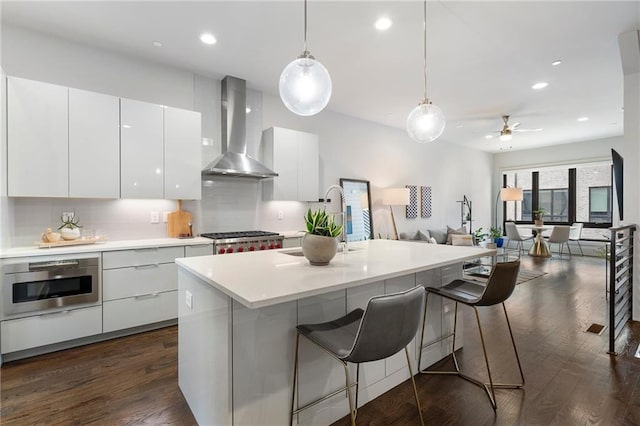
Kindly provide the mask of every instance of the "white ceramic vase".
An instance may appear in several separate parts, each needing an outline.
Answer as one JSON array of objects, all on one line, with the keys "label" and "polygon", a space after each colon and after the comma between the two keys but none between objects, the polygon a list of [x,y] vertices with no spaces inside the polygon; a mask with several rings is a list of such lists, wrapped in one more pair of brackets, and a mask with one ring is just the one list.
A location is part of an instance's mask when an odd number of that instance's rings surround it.
[{"label": "white ceramic vase", "polygon": [[63,227],[60,231],[61,237],[65,240],[74,240],[80,238],[80,229],[76,227],[77,228],[73,228]]},{"label": "white ceramic vase", "polygon": [[337,238],[306,233],[304,236],[302,242],[302,250],[303,254],[312,265],[317,266],[321,266],[328,265],[331,260],[336,254],[338,246],[338,242]]}]

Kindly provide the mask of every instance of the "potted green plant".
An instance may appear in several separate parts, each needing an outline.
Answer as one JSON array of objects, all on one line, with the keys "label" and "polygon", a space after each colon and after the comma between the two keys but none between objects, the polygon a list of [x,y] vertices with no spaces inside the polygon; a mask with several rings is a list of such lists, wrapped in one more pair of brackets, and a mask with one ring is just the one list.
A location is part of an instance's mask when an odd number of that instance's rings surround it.
[{"label": "potted green plant", "polygon": [[79,217],[76,217],[74,213],[70,215],[62,215],[60,219],[62,223],[58,228],[63,239],[66,240],[74,240],[80,237],[80,231],[81,225],[79,225]]},{"label": "potted green plant", "polygon": [[538,208],[540,209],[535,210],[532,212],[535,226],[542,226],[543,224],[543,218],[546,213],[546,211],[542,208]]},{"label": "potted green plant", "polygon": [[338,242],[337,238],[342,232],[343,226],[335,223],[333,216],[328,214],[324,209],[320,209],[313,211],[310,208],[305,216],[306,232],[302,242],[302,251],[304,256],[308,259],[311,264],[316,266],[327,265],[336,254],[338,246]]},{"label": "potted green plant", "polygon": [[497,249],[503,246],[504,240],[502,234],[502,232],[501,227],[491,227],[490,230],[489,236],[496,245]]},{"label": "potted green plant", "polygon": [[488,234],[485,232],[484,231],[482,227],[479,227],[474,233],[474,235],[475,243],[478,244],[485,240]]}]

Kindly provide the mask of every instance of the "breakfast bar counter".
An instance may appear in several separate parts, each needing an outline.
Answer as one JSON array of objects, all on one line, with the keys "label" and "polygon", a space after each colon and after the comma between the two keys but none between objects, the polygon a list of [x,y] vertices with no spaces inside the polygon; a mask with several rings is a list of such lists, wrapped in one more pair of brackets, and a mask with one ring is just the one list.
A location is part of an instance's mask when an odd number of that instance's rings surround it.
[{"label": "breakfast bar counter", "polygon": [[[462,262],[484,256],[491,256],[496,251],[488,249],[383,240],[349,243],[349,253],[340,253],[326,266],[313,266],[300,254],[300,248],[177,259],[179,288],[179,385],[198,423],[202,425],[265,425],[286,424],[289,417],[295,329],[296,324],[329,321],[359,307],[365,307],[370,297],[404,290],[419,285],[439,286],[462,276]],[[301,344],[298,401],[302,404],[343,385],[344,376],[340,365],[318,348]],[[387,359],[365,364],[361,368],[359,404],[364,404],[407,379],[409,375],[403,353]],[[299,424],[327,425],[349,413],[347,399],[338,395],[299,414]],[[450,332],[453,325],[453,308],[438,298],[430,298],[428,307],[429,318],[425,333],[425,342],[430,342]],[[429,365],[449,354],[451,342],[446,340],[424,348],[423,354]],[[414,364],[419,356],[415,338],[410,347]]]}]

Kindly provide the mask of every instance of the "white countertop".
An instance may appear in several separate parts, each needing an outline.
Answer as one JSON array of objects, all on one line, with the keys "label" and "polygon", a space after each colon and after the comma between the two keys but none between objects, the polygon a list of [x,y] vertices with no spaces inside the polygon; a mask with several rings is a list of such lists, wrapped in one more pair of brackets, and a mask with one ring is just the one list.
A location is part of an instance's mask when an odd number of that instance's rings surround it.
[{"label": "white countertop", "polygon": [[206,282],[249,308],[263,307],[391,278],[448,265],[483,256],[493,256],[496,250],[478,247],[419,244],[409,242],[385,240],[371,240],[366,242],[349,243],[349,248],[354,250],[346,254],[338,253],[327,266],[313,266],[302,256],[293,256],[285,253],[300,252],[299,248],[175,259],[178,266],[192,273]]},{"label": "white countertop", "polygon": [[35,256],[46,256],[68,254],[99,252],[153,247],[176,246],[183,246],[209,244],[213,242],[211,239],[200,237],[192,238],[163,238],[132,240],[128,240],[108,241],[103,243],[45,248],[39,248],[36,246],[19,247],[0,250],[0,258],[30,257]]}]

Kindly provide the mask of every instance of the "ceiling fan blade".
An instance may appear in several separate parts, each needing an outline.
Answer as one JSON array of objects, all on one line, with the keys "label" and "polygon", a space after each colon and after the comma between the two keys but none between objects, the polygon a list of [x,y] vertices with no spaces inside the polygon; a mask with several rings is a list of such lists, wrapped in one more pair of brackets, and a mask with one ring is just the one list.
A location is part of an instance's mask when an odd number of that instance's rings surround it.
[{"label": "ceiling fan blade", "polygon": [[526,128],[518,128],[520,129],[515,129],[512,131],[521,132],[538,132],[544,130],[541,128],[530,129]]},{"label": "ceiling fan blade", "polygon": [[522,124],[519,122],[514,123],[512,126],[509,127],[513,130],[520,126]]}]

